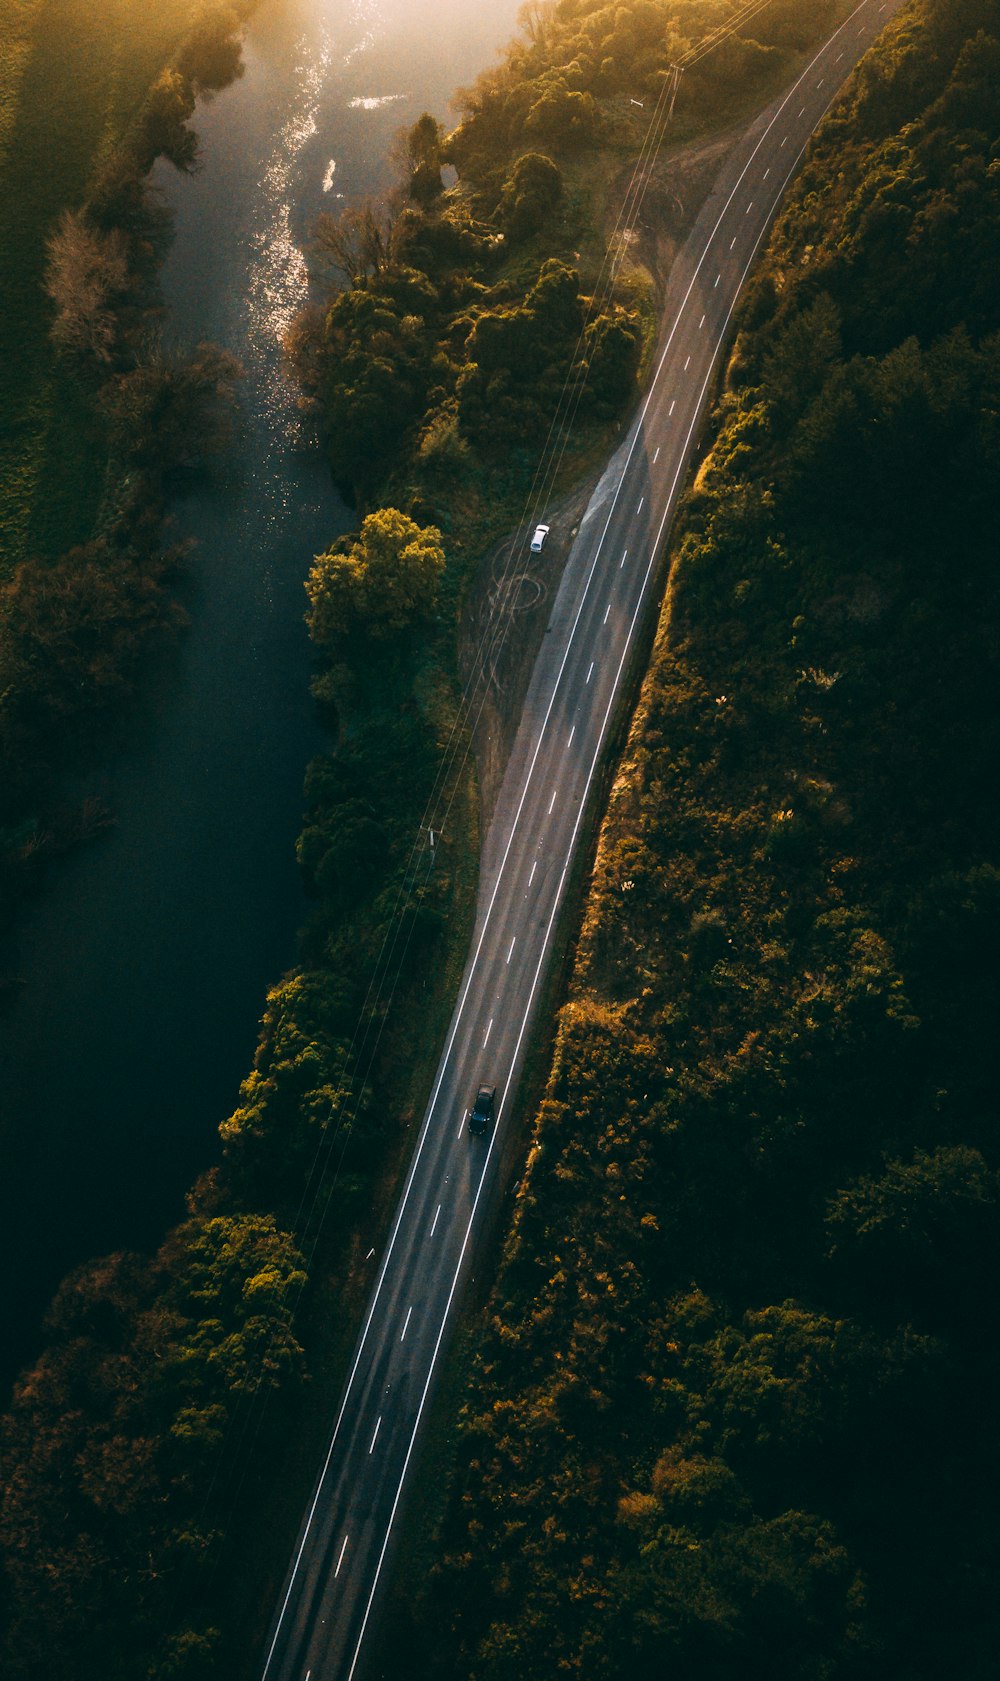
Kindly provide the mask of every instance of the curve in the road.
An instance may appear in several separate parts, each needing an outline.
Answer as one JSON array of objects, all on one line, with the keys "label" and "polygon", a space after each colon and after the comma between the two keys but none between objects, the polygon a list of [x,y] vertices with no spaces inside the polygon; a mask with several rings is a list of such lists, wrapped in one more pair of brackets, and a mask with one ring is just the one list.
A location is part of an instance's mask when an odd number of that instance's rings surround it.
[{"label": "curve in the road", "polygon": [[[355,1681],[419,1432],[482,1205],[499,1191],[495,1163],[500,1121],[513,1100],[574,853],[639,628],[652,609],[663,542],[733,315],[748,273],[813,131],[862,53],[903,0],[862,0],[781,100],[757,122],[731,158],[676,266],[676,305],[646,400],[584,516],[557,594],[484,850],[479,916],[459,999],[322,1469],[302,1527],[271,1635],[262,1681]],[[464,1114],[478,1084],[496,1084],[501,1095],[496,1124],[486,1144],[466,1138]]]}]

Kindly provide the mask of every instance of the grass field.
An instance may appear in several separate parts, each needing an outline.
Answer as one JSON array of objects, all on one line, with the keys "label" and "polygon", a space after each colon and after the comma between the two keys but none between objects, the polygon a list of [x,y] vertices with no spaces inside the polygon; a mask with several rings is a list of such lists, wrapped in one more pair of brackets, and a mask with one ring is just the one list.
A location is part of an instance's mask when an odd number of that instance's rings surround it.
[{"label": "grass field", "polygon": [[79,205],[96,162],[126,129],[152,80],[172,55],[190,17],[191,0],[161,0],[152,8],[140,0],[0,0],[0,194],[4,223],[0,249],[0,363],[4,370],[4,402],[0,411],[0,577],[29,555],[51,558],[90,535],[104,477],[104,440],[77,388],[55,362],[48,341],[49,308],[43,289],[46,238],[63,207]]}]

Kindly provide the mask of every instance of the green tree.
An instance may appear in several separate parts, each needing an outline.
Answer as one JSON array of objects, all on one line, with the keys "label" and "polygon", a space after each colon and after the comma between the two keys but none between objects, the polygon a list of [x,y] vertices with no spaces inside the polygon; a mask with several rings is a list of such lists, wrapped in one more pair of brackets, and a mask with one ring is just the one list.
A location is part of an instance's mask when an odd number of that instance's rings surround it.
[{"label": "green tree", "polygon": [[441,194],[442,136],[440,125],[431,114],[424,112],[405,134],[404,155],[407,172],[409,196],[425,207]]},{"label": "green tree", "polygon": [[440,531],[434,526],[423,527],[394,508],[383,508],[366,516],[358,538],[341,550],[336,546],[316,559],[306,585],[311,607],[309,622],[311,635],[320,645],[329,647],[359,629],[380,640],[395,636],[433,613],[445,564]]},{"label": "green tree", "polygon": [[523,241],[541,230],[550,220],[561,201],[563,192],[563,173],[552,159],[539,152],[528,152],[518,158],[508,176],[502,192],[500,209],[508,235],[513,241]]}]

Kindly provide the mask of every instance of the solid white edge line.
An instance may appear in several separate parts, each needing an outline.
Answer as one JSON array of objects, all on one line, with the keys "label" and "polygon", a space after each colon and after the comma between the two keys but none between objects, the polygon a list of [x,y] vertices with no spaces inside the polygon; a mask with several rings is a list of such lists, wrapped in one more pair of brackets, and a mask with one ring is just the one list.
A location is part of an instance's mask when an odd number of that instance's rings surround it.
[{"label": "solid white edge line", "polygon": [[[368,1332],[377,1307],[380,1291],[386,1275],[395,1241],[406,1210],[406,1204],[430,1125],[437,1099],[458,1030],[462,1012],[470,989],[510,850],[531,781],[554,701],[577,629],[591,581],[624,484],[631,458],[642,433],[642,427],[656,392],[656,385],[678,329],[686,306],[715,237],[761,147],[796,92],[832,44],[867,6],[867,0],[860,0],[859,4],[824,44],[788,91],[761,134],[730,193],[705,244],[667,338],[648,392],[633,428],[633,435],[615,494],[612,500],[603,532],[597,546],[582,598],[570,634],[548,706],[540,728],[535,750],[530,763],[513,823],[474,955],[470,964],[466,982],[454,1015],[448,1043],[442,1057],[434,1090],[426,1112],[424,1122],[409,1170],[380,1274],[374,1290],[368,1315],[356,1348],[355,1359],[345,1388],[330,1444],[307,1517],[272,1640],[261,1676],[261,1681],[266,1681],[305,1548],[332,1458],[334,1448],[352,1388],[363,1354]],[[732,316],[746,277],[763,237],[770,228],[771,220],[791,177],[810,141],[816,128],[837,95],[839,87],[833,93],[807,137],[783,183],[770,213],[752,250],[750,259],[737,288],[733,305],[725,321],[720,339],[721,343]],[[708,380],[698,401],[699,409]]]}]

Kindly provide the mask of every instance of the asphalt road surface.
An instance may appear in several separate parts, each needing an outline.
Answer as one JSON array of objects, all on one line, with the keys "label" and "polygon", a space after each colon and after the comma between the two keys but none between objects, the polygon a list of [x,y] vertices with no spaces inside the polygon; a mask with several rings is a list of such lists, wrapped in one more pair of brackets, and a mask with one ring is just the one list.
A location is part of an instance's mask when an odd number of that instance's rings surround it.
[{"label": "asphalt road surface", "polygon": [[[413,1453],[449,1324],[498,1175],[499,1139],[515,1096],[555,926],[591,789],[638,634],[657,609],[664,541],[737,300],[771,220],[810,137],[851,70],[902,0],[863,0],[786,95],[762,115],[738,144],[675,265],[655,376],[636,420],[596,491],[572,548],[531,681],[518,734],[485,843],[476,931],[444,1053],[319,1480],[300,1532],[262,1662],[263,1681],[361,1681]],[[498,1124],[483,1138],[470,1140],[464,1118],[481,1082],[497,1086]]]}]

